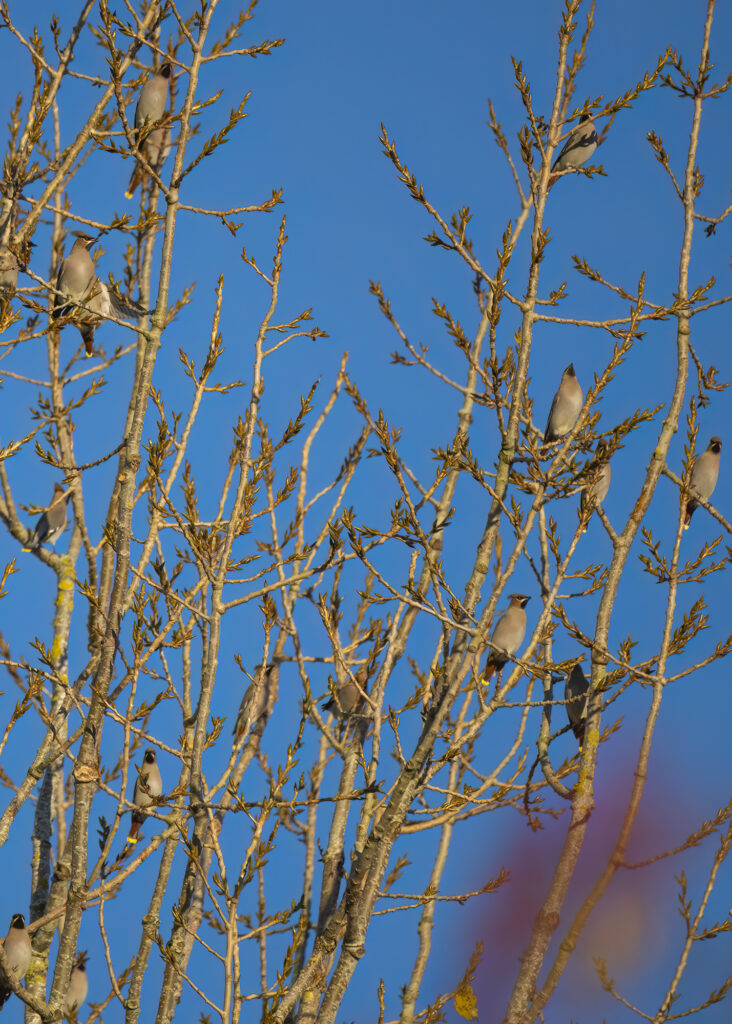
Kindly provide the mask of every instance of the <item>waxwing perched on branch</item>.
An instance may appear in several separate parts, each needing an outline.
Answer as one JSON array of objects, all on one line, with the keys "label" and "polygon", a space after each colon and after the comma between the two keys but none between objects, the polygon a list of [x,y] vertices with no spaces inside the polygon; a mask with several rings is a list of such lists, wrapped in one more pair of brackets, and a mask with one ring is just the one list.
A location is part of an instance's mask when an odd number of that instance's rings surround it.
[{"label": "waxwing perched on branch", "polygon": [[279,674],[279,662],[273,662],[267,668],[265,673],[261,664],[255,667],[252,681],[245,692],[240,705],[233,731],[234,743],[238,743],[257,722],[266,714],[269,703],[269,697],[271,686],[277,686]]},{"label": "waxwing perched on branch", "polygon": [[38,549],[41,545],[48,544],[54,546],[57,540],[64,530],[67,522],[67,504],[70,496],[66,494],[63,485],[57,482],[54,486],[53,496],[50,504],[46,511],[42,513],[29,537],[23,551],[27,552]]},{"label": "waxwing perched on branch", "polygon": [[[8,963],[16,982],[22,981],[26,974],[30,965],[32,951],[30,938],[26,928],[24,916],[20,912],[13,915],[7,935],[1,940]],[[4,1005],[12,991],[8,982],[8,978],[4,971],[0,969],[0,1008]]]},{"label": "waxwing perched on branch", "polygon": [[52,316],[54,320],[61,316],[72,315],[84,341],[87,356],[92,355],[94,331],[105,318],[112,317],[122,319],[144,316],[149,312],[136,302],[124,300],[117,296],[109,286],[98,278],[89,251],[98,239],[83,232],[73,232],[76,239],[69,254],[62,262],[58,276]]},{"label": "waxwing perched on branch", "polygon": [[[168,126],[153,127],[163,118],[168,98],[169,83],[172,71],[172,64],[166,60],[159,69],[142,87],[136,108],[134,122],[136,140],[141,151],[151,166],[158,170],[166,159],[170,148],[170,132]],[[126,193],[126,198],[131,198],[135,190],[142,180],[144,173],[142,165],[136,162]]]},{"label": "waxwing perched on branch", "polygon": [[367,666],[362,666],[354,676],[356,685],[348,676],[343,683],[337,686],[333,695],[321,705],[323,711],[329,711],[339,718],[345,718],[359,712],[365,700],[365,693],[367,689],[369,674]]},{"label": "waxwing perched on branch", "polygon": [[589,689],[589,683],[580,664],[576,664],[567,676],[564,696],[566,704],[568,719],[579,745],[581,751],[584,743],[587,711],[587,697]]},{"label": "waxwing perched on branch", "polygon": [[[707,448],[695,461],[690,480],[690,488],[705,500],[709,500],[716,486],[719,470],[722,441],[717,437],[712,437]],[[699,503],[694,497],[690,497],[686,505],[684,529],[688,528],[693,514]]]},{"label": "waxwing perched on branch", "polygon": [[64,1003],[64,1015],[68,1017],[77,1015],[88,994],[88,979],[86,971],[87,955],[85,951],[80,951],[77,956],[71,972],[69,983]]},{"label": "waxwing perched on branch", "polygon": [[577,169],[585,164],[594,153],[598,145],[598,136],[594,122],[589,114],[585,113],[581,115],[579,123],[573,128],[566,140],[563,147],[553,163],[548,183],[548,189],[560,178],[560,172]]},{"label": "waxwing perched on branch", "polygon": [[133,802],[138,810],[133,811],[131,827],[127,839],[127,843],[137,843],[139,830],[146,817],[145,809],[151,806],[155,798],[162,795],[162,782],[154,749],[148,748],[145,752],[142,765],[135,783],[133,797]]},{"label": "waxwing perched on branch", "polygon": [[553,399],[544,434],[544,444],[550,443],[564,436],[571,431],[576,422],[582,407],[583,397],[582,390],[578,382],[573,364],[569,363],[563,373],[560,385]]},{"label": "waxwing perched on branch", "polygon": [[483,681],[487,682],[495,671],[500,673],[510,656],[514,655],[523,641],[526,631],[527,619],[525,607],[531,597],[519,594],[511,594],[508,608],[500,618],[494,629],[490,639],[491,645],[482,675]]},{"label": "waxwing perched on branch", "polygon": [[0,298],[4,298],[14,291],[17,285],[19,266],[17,258],[7,245],[0,244]]},{"label": "waxwing perched on branch", "polygon": [[53,314],[54,319],[68,312],[75,303],[83,300],[86,295],[91,292],[91,286],[95,276],[95,267],[88,250],[95,244],[96,238],[81,231],[74,231],[75,240],[70,251],[61,263],[56,285],[57,293],[54,297]]}]

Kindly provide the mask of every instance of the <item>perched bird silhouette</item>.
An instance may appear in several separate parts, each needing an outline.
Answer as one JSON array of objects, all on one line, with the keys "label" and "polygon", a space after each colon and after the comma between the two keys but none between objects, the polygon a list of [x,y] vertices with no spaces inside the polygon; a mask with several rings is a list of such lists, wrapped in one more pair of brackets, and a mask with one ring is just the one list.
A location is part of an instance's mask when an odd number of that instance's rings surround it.
[{"label": "perched bird silhouette", "polygon": [[582,512],[589,508],[593,508],[598,504],[602,504],[606,497],[610,486],[611,472],[605,441],[599,441],[596,448],[595,457],[597,463],[595,481],[588,484],[582,489],[580,503]]},{"label": "perched bird silhouette", "polygon": [[523,641],[526,631],[527,619],[525,607],[531,597],[519,594],[511,594],[509,607],[500,618],[493,631],[490,639],[492,646],[489,651],[482,675],[483,679],[486,683],[495,672],[500,672],[510,656],[514,655]]},{"label": "perched bird silhouette", "polygon": [[138,833],[146,817],[146,809],[152,805],[155,798],[162,795],[162,782],[154,749],[148,748],[145,752],[142,765],[135,783],[133,797],[133,802],[138,809],[132,812],[132,820],[127,842],[132,844],[138,842]]},{"label": "perched bird silhouette", "polygon": [[267,667],[266,673],[261,664],[255,667],[252,681],[247,688],[241,701],[233,731],[234,743],[238,743],[259,720],[266,714],[269,701],[269,693],[271,686],[276,686],[279,675],[279,662],[274,662]]},{"label": "perched bird silhouette", "polygon": [[585,113],[581,115],[579,123],[574,127],[565,141],[564,145],[552,166],[547,188],[552,186],[561,176],[559,172],[576,169],[584,165],[594,153],[598,145],[598,136],[594,122],[589,114]]},{"label": "perched bird silhouette", "polygon": [[583,398],[582,390],[578,382],[573,364],[571,362],[564,370],[559,388],[554,397],[550,410],[544,434],[544,444],[550,443],[564,436],[571,431],[575,424],[582,406]]},{"label": "perched bird silhouette", "polygon": [[[18,982],[22,981],[26,974],[30,965],[32,951],[30,938],[26,928],[24,916],[20,912],[13,915],[7,935],[1,940],[8,963],[14,979]],[[0,1008],[4,1005],[11,993],[8,977],[4,970],[0,969]]]},{"label": "perched bird silhouette", "polygon": [[93,353],[94,331],[105,318],[112,317],[123,319],[144,316],[148,311],[134,301],[124,300],[117,296],[111,288],[97,277],[89,251],[97,239],[81,231],[74,232],[75,241],[69,254],[62,262],[59,272],[52,316],[54,320],[66,315],[72,315],[84,342],[87,357]]},{"label": "perched bird silhouette", "polygon": [[363,666],[354,676],[357,686],[348,676],[342,684],[336,686],[335,693],[321,705],[323,711],[329,711],[339,718],[345,718],[359,712],[365,700],[369,675],[367,666]]},{"label": "perched bird silhouette", "polygon": [[[167,157],[170,146],[170,132],[167,126],[153,127],[163,118],[168,97],[169,82],[173,68],[169,61],[165,61],[157,72],[145,83],[140,92],[134,118],[136,140],[139,148],[151,166],[158,171]],[[126,198],[131,198],[135,190],[144,177],[144,168],[137,161],[126,192]]]},{"label": "perched bird silhouette", "polygon": [[[690,488],[706,500],[709,500],[716,486],[719,470],[722,441],[717,437],[712,437],[707,448],[695,461],[690,480]],[[692,496],[687,503],[685,513],[684,529],[688,528],[693,514],[700,503]]]},{"label": "perched bird silhouette", "polygon": [[7,245],[0,244],[0,298],[6,298],[16,289],[19,269],[19,264],[17,258]]},{"label": "perched bird silhouette", "polygon": [[569,723],[578,742],[581,751],[584,743],[587,711],[587,697],[589,689],[589,682],[585,676],[580,664],[576,664],[567,676],[564,695]]},{"label": "perched bird silhouette", "polygon": [[53,496],[50,504],[46,511],[42,513],[29,536],[23,551],[27,552],[35,550],[44,544],[49,544],[55,547],[55,543],[66,527],[67,519],[67,504],[70,496],[66,494],[63,485],[57,482],[54,486]]},{"label": "perched bird silhouette", "polygon": [[77,956],[71,972],[69,983],[64,1003],[63,1011],[65,1016],[69,1017],[77,1015],[80,1008],[86,999],[88,992],[88,979],[86,971],[87,955],[85,951],[80,951]]}]

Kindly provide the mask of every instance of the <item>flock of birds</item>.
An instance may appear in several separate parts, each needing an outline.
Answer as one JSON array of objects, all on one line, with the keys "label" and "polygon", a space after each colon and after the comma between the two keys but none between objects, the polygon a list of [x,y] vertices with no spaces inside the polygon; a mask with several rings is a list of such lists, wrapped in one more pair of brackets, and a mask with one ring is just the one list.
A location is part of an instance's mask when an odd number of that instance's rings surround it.
[{"label": "flock of birds", "polygon": [[[81,334],[87,355],[92,355],[94,330],[105,319],[112,317],[118,319],[146,316],[149,312],[136,302],[120,298],[109,285],[99,279],[89,251],[98,239],[84,232],[77,230],[71,250],[61,264],[55,286],[52,317],[58,327],[64,326],[64,321],[73,323]],[[141,89],[136,107],[133,134],[136,144],[135,167],[126,194],[129,199],[143,179],[148,165],[155,172],[159,171],[169,151],[170,126],[163,123],[172,67],[166,60]],[[145,812],[162,793],[162,782],[154,749],[147,749],[134,786],[132,822],[127,842],[131,844],[137,841]],[[66,528],[69,494],[61,483],[56,483],[50,504],[28,535],[23,551],[34,551],[45,545],[54,545]],[[1,940],[7,963],[16,985],[23,980],[30,966],[32,954],[31,940],[23,914],[13,914],[7,935]],[[86,951],[76,955],[63,1005],[64,1015],[74,1017],[87,997]],[[20,264],[17,256],[5,243],[0,248],[0,298],[7,302],[16,289]],[[13,991],[6,972],[0,967],[0,1009]]]},{"label": "flock of birds", "polygon": [[[505,665],[516,653],[523,642],[527,626],[526,605],[531,598],[521,594],[511,594],[508,608],[499,619],[490,637],[490,649],[483,672],[483,678],[486,683],[494,673],[500,673]],[[560,386],[553,399],[544,435],[544,444],[559,440],[573,429],[582,407],[583,394],[571,363],[564,371]],[[707,501],[712,497],[718,478],[722,443],[718,437],[712,437],[706,450],[695,460],[690,480],[690,494],[684,510],[684,530],[689,527],[694,512],[699,506],[699,496]],[[589,684],[579,663],[566,676],[565,699],[569,723],[582,748],[584,740]],[[581,490],[581,511],[603,504],[609,490],[611,475],[607,444],[600,439],[595,454],[597,470],[592,481]]]},{"label": "flock of birds", "polygon": [[[74,322],[81,334],[87,355],[92,355],[94,330],[105,318],[125,319],[149,314],[138,303],[118,297],[110,286],[99,280],[89,251],[98,239],[80,230],[58,273],[52,315],[53,321]],[[141,89],[134,118],[135,166],[126,195],[130,198],[148,170],[158,173],[170,150],[170,130],[164,119],[172,67],[166,60]],[[485,683],[515,656],[524,639],[527,626],[526,606],[530,597],[512,593],[508,609],[501,615],[490,637],[489,652],[482,676]],[[559,440],[573,429],[582,407],[583,395],[572,363],[565,370],[551,406],[544,435],[544,445]],[[598,147],[598,137],[592,117],[585,112],[567,138],[550,171],[549,188],[566,172],[573,172],[585,164]],[[132,820],[127,843],[136,843],[148,809],[162,796],[163,788],[155,750],[147,748],[134,785]],[[66,528],[69,494],[61,483],[55,483],[52,500],[27,537],[25,552],[55,543]],[[359,714],[367,695],[369,672],[365,667],[336,687],[322,707],[343,722]],[[241,703],[234,728],[234,743],[239,743],[266,711],[266,678],[279,667],[271,664],[265,673],[259,665]],[[14,914],[7,935],[1,941],[14,984],[19,984],[29,969],[32,953],[31,940],[22,914]],[[583,742],[589,685],[580,664],[576,664],[566,678],[565,699],[569,722],[581,746]],[[721,442],[716,436],[694,464],[690,483],[692,491],[708,501],[713,492],[718,478]],[[601,440],[596,451],[597,473],[582,493],[582,508],[602,504],[608,492],[611,473],[606,447]],[[86,952],[79,952],[74,963],[64,1004],[64,1015],[74,1016],[87,996]],[[7,245],[0,245],[0,296],[7,298],[16,288],[20,262]],[[13,991],[7,974],[0,967],[0,1008]],[[692,495],[686,504],[685,527],[700,502]]]},{"label": "flock of birds", "polygon": [[[10,969],[17,984],[24,978],[30,966],[32,954],[31,940],[23,915],[18,913],[13,915],[7,935],[2,940],[3,949]],[[64,1016],[74,1017],[85,1000],[88,992],[88,981],[86,973],[87,955],[83,950],[76,955],[63,1005]],[[4,970],[0,974],[0,1009],[5,1004],[12,991]]]},{"label": "flock of birds", "polygon": [[[490,649],[482,676],[486,682],[514,656],[523,642],[527,626],[526,605],[530,598],[521,594],[511,594],[508,608],[499,619],[490,637]],[[583,395],[572,363],[565,370],[551,406],[544,435],[544,445],[559,440],[573,429],[582,407]],[[591,115],[583,113],[578,124],[570,133],[563,148],[552,166],[548,184],[549,188],[566,172],[576,170],[587,162],[598,146],[598,136]],[[589,683],[579,662],[566,677],[564,698],[570,725],[582,748],[584,740]],[[694,463],[690,482],[691,490],[706,500],[710,499],[717,483],[722,440],[713,436],[707,448]],[[583,511],[589,506],[601,505],[608,493],[611,475],[607,445],[600,440],[596,452],[597,471],[593,483],[582,490],[581,502]],[[688,528],[693,514],[699,503],[692,493],[686,504],[684,528]]]},{"label": "flock of birds", "polygon": [[[143,317],[151,312],[132,300],[122,298],[106,283],[98,278],[90,251],[100,236],[93,236],[84,231],[73,231],[75,240],[70,251],[61,264],[53,293],[53,305],[51,316],[58,328],[72,322],[81,334],[87,357],[93,354],[95,329],[106,319],[122,320]],[[135,146],[135,166],[125,195],[130,199],[148,170],[157,175],[170,151],[170,127],[165,116],[172,65],[166,60],[141,89],[136,107],[132,135]],[[6,299],[16,290],[20,263],[18,256],[6,243],[0,246],[0,296]]]}]

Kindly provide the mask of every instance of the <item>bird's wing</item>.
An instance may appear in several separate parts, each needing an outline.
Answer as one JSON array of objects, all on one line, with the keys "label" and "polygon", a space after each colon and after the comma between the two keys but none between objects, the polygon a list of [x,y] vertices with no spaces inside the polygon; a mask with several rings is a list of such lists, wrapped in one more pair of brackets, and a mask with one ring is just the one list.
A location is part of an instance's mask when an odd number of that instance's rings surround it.
[{"label": "bird's wing", "polygon": [[549,434],[553,417],[558,404],[560,395],[559,396],[559,391],[554,395],[548,416],[547,422],[543,437],[544,437],[545,442]]},{"label": "bird's wing", "polygon": [[580,150],[585,149],[591,145],[597,145],[598,141],[597,133],[594,128],[588,132],[583,124],[572,131],[566,140],[562,149],[552,165],[552,171],[560,169],[566,169],[574,164],[567,162],[566,158],[575,152]]},{"label": "bird's wing", "polygon": [[121,319],[136,318],[148,315],[151,311],[144,308],[140,303],[127,299],[123,299],[117,295],[110,289],[108,289],[109,300],[111,309],[106,315],[111,315]]}]

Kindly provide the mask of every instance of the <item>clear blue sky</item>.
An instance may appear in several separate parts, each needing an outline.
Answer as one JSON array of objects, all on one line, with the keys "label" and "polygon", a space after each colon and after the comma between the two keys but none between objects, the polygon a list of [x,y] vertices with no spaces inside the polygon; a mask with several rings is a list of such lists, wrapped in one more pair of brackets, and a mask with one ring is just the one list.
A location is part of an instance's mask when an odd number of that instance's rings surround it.
[{"label": "clear blue sky", "polygon": [[[282,186],[286,206],[247,218],[236,240],[217,223],[180,215],[172,291],[196,284],[192,305],[165,334],[154,382],[180,411],[190,396],[177,362],[179,345],[203,363],[219,272],[225,276],[222,330],[227,350],[216,376],[250,379],[252,340],[269,296],[238,256],[243,244],[267,267],[282,209],[288,217],[281,317],[312,306],[315,322],[331,335],[321,344],[302,340],[274,358],[263,408],[276,434],[317,377],[326,391],[347,348],[351,372],[370,404],[402,429],[403,454],[416,470],[429,476],[433,448],[447,445],[455,433],[457,398],[423,372],[389,365],[397,341],[368,293],[368,279],[380,280],[404,329],[450,375],[463,375],[430,301],[446,302],[470,336],[478,323],[470,276],[456,259],[421,240],[434,227],[398,182],[377,141],[381,122],[443,216],[469,204],[474,247],[484,266],[491,268],[502,230],[519,211],[509,170],[485,125],[490,96],[514,150],[523,115],[509,57],[515,55],[532,81],[535,108],[548,117],[553,93],[560,3],[378,2],[367,5],[263,0],[243,44],[284,36],[287,43],[270,57],[209,64],[201,94],[225,90],[200,137],[223,126],[244,92],[252,90],[248,116],[214,157],[186,180],[183,201],[203,206],[253,204]],[[627,308],[572,272],[575,252],[632,292],[642,271],[651,300],[670,303],[677,280],[682,211],[645,138],[651,129],[664,138],[677,177],[682,177],[692,106],[666,89],[655,89],[619,115],[597,158],[609,176],[565,178],[553,190],[547,216],[552,241],[542,271],[542,294],[569,280],[564,316],[624,315]],[[499,1019],[566,826],[565,816],[533,835],[518,815],[501,811],[458,828],[441,892],[469,892],[507,866],[512,884],[465,907],[446,905],[438,912],[434,959],[425,979],[421,1005],[458,983],[476,940],[487,944],[477,987],[482,1022]],[[696,900],[715,840],[692,853],[617,879],[562,982],[547,1019],[624,1022],[631,1015],[599,989],[590,957],[607,954],[609,971],[625,996],[651,1013],[670,976],[682,938],[673,876],[686,869]],[[729,799],[729,671],[720,664],[670,687],[664,701],[631,857],[640,860],[676,844]],[[670,44],[692,70],[697,62],[703,24],[701,5],[616,0],[597,6],[595,28],[576,97],[613,97],[630,88]],[[601,751],[596,809],[560,930],[560,937],[605,855],[623,810],[650,693],[636,687],[613,707],[624,727]],[[374,1021],[379,977],[387,986],[387,1020],[398,1014],[399,986],[407,982],[416,946],[416,917],[391,915],[373,922],[363,960],[337,1020]],[[601,405],[603,428],[668,399],[675,366],[675,322],[654,324],[615,378]],[[609,339],[586,328],[536,329],[531,368],[535,420],[542,423],[564,366],[572,360],[585,389],[609,357]],[[54,593],[52,576],[38,560],[26,555],[0,607],[0,626],[15,655],[34,660],[30,639],[50,640]],[[633,634],[639,660],[658,648],[666,591],[640,572],[638,543],[612,619],[611,643]],[[699,159],[706,180],[698,210],[716,216],[730,202],[730,96],[705,105]],[[104,221],[134,206],[123,198],[131,164],[99,152],[89,160],[68,190],[73,212]],[[229,425],[243,408],[243,396],[234,392],[195,435],[190,456],[199,480],[202,514],[211,513],[229,449]],[[117,443],[132,367],[113,368],[104,398],[81,417],[75,440],[79,462],[96,459]],[[659,426],[644,425],[615,459],[606,510],[617,527],[631,509]],[[461,509],[446,537],[445,558],[459,593],[485,518],[485,495],[466,482],[457,491]],[[27,804],[0,856],[0,868],[22,892],[0,906],[0,923],[27,906],[32,808]],[[682,988],[686,1006],[700,1001],[727,976],[728,939],[697,945]],[[248,650],[240,636],[258,620],[243,617],[228,626],[215,714],[234,715],[242,681],[230,658],[235,650],[253,668],[259,637]],[[715,297],[730,293],[728,222],[711,239],[695,234],[691,280],[695,286],[716,275]],[[702,359],[730,381],[729,314],[724,306],[693,322],[693,342]],[[40,505],[49,499],[54,477],[29,448],[8,464],[17,502]],[[128,908],[147,899],[157,862],[155,857],[107,913],[130,933],[117,965],[121,971],[139,938]],[[697,652],[729,634],[728,578],[719,573],[705,581],[710,629],[691,646]],[[0,444],[27,431],[36,389],[5,381]],[[647,522],[669,553],[678,510],[676,490],[662,479]],[[61,98],[61,140],[68,143],[99,95],[74,82]],[[6,109],[19,89],[29,95],[26,55],[6,31],[0,35],[0,62],[21,77],[4,74]],[[396,496],[371,463],[350,499],[366,519]],[[321,451],[324,480],[357,433],[356,419],[344,408]],[[91,1001],[107,992],[96,920],[92,910],[85,916],[79,945],[92,951]],[[19,780],[41,726],[28,721],[8,745],[1,767]],[[716,433],[728,445],[729,396],[721,391],[700,415],[700,448]],[[496,430],[490,411],[476,409],[471,448],[488,469],[496,456]],[[433,850],[437,835],[395,847],[415,863],[398,885],[418,892],[428,881],[420,852]],[[84,480],[90,524],[106,508],[111,477],[109,467]],[[46,343],[33,342],[16,351],[0,368],[41,374]],[[713,28],[712,59],[724,60],[732,33],[732,10],[719,3]],[[22,31],[46,27],[53,4],[10,5]],[[721,533],[716,523],[699,511],[683,543],[689,552]],[[85,661],[85,607],[78,596],[70,675]],[[610,544],[595,521],[584,540],[589,560],[608,561]],[[708,920],[725,917],[732,897],[732,883],[723,871]],[[78,69],[102,74],[103,52],[89,41],[80,47]],[[715,503],[728,517],[732,488],[724,457]],[[38,230],[33,261],[38,273],[48,273],[47,228]],[[124,241],[107,236],[103,269],[118,269]],[[596,600],[571,607],[582,628],[592,631]],[[525,250],[511,266],[511,287],[520,294],[525,288]],[[394,707],[413,685],[405,664],[394,681]],[[527,567],[518,567],[514,588],[539,598]],[[498,350],[510,345],[517,321],[505,310]],[[495,724],[484,739],[486,764],[505,735]],[[187,992],[178,1019],[196,1019],[203,1005]],[[566,532],[574,522],[575,502],[551,510]],[[16,543],[0,532],[0,566],[19,554]],[[161,716],[153,728],[173,743],[180,725]],[[557,659],[577,653],[560,629],[554,638]],[[689,608],[703,588],[694,584],[681,591],[679,614]],[[300,700],[294,678],[284,674],[282,702]],[[225,826],[234,849],[246,836],[238,819]],[[112,762],[120,735],[109,730],[102,753]],[[107,350],[120,340],[112,324],[98,331]],[[671,463],[680,470],[684,432],[672,442]],[[148,995],[156,1001],[158,964],[153,954]],[[729,1008],[708,1010],[704,1022],[728,1021]],[[4,705],[10,711],[18,695],[6,679]],[[193,976],[205,980],[207,962],[194,957]],[[284,854],[274,853],[284,877],[294,869]],[[16,1001],[4,1010],[9,1021],[22,1019]],[[74,18],[60,11],[64,41]],[[160,929],[167,939],[171,917],[167,906]],[[218,27],[235,14],[222,4]],[[714,77],[723,79],[731,69],[720,61]],[[106,797],[94,812],[110,814]],[[114,1006],[103,1019],[122,1020]],[[242,1019],[256,1019],[250,1003]]]}]

